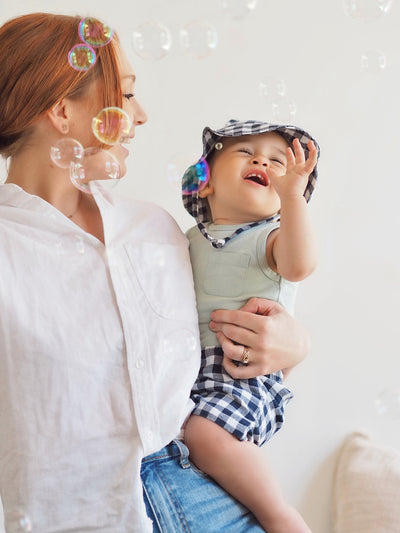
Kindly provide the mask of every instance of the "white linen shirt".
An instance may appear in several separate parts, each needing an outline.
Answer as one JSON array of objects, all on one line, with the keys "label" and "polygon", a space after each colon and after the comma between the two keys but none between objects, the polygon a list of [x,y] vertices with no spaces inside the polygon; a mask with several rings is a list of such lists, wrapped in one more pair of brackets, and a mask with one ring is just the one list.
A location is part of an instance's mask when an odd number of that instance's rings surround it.
[{"label": "white linen shirt", "polygon": [[196,307],[187,241],[175,222],[163,209],[148,203],[115,198],[95,187],[93,192],[103,218],[105,245],[83,230],[41,198],[30,195],[14,184],[0,186],[0,491],[6,519],[20,512],[30,520],[33,532],[48,533],[62,532],[143,533],[152,531],[151,521],[146,516],[140,479],[141,457],[156,451],[176,437],[192,406],[189,394],[199,368],[200,354]]}]

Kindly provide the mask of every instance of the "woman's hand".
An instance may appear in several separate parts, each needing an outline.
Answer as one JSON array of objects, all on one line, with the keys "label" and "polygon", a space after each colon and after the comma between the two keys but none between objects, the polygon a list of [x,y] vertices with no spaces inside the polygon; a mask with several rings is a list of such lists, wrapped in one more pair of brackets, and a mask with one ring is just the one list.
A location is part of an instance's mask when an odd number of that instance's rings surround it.
[{"label": "woman's hand", "polygon": [[[260,298],[252,298],[239,310],[216,310],[211,315],[210,329],[215,331],[224,353],[223,365],[226,371],[234,378],[249,378],[282,370],[285,376],[292,367],[293,367],[303,360],[309,352],[310,342],[308,333],[281,305],[276,302]],[[245,346],[248,350],[248,363],[237,366],[236,362],[241,361]]]}]

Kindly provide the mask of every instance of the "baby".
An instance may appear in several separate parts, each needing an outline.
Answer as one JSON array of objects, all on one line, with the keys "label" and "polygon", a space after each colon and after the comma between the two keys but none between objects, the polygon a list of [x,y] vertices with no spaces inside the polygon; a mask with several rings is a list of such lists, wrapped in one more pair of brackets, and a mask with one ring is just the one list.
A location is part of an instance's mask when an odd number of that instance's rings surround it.
[{"label": "baby", "polygon": [[[278,301],[292,312],[297,283],[312,273],[317,262],[316,241],[310,219],[307,204],[314,188],[317,176],[318,145],[307,132],[297,127],[276,125],[263,122],[231,120],[223,129],[215,130],[206,127],[203,132],[203,154],[199,163],[210,170],[209,180],[194,187],[192,192],[186,191],[186,172],[183,181],[183,202],[198,224],[187,232],[195,284],[202,349],[202,361],[199,375],[192,392],[195,408],[185,427],[185,439],[192,461],[253,512],[264,529],[270,533],[311,533],[298,512],[284,501],[260,448],[282,425],[285,405],[293,394],[282,384],[284,371],[248,379],[233,379],[223,365],[223,352],[216,335],[209,329],[210,313],[215,309],[237,309],[254,296]],[[244,343],[238,365],[254,365],[249,348]]]}]

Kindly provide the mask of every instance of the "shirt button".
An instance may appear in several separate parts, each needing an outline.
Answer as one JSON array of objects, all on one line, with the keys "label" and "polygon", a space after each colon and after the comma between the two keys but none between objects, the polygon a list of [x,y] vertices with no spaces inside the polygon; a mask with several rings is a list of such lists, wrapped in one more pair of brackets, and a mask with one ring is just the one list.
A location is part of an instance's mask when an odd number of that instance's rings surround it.
[{"label": "shirt button", "polygon": [[137,369],[142,369],[144,366],[144,360],[142,359],[138,359],[137,361],[136,359],[135,365]]}]

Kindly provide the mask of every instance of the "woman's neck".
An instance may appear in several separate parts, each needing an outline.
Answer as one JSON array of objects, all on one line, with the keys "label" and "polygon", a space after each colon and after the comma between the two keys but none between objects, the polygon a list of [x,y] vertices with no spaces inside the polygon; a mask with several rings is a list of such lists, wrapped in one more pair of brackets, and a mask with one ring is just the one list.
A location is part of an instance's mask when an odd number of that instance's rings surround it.
[{"label": "woman's neck", "polygon": [[12,158],[10,162],[6,183],[13,183],[18,185],[28,193],[40,197],[52,205],[67,217],[87,232],[104,242],[103,227],[100,212],[94,198],[89,194],[84,193],[74,186],[69,178],[69,170],[57,167],[50,158],[50,152],[45,154],[35,153],[31,150],[25,150],[25,152]]},{"label": "woman's neck", "polygon": [[6,183],[13,183],[18,185],[28,193],[42,198],[49,203],[68,216],[76,210],[78,202],[81,196],[81,192],[70,182],[68,170],[57,167],[50,159],[50,151],[48,154],[32,153],[35,150],[29,149],[12,158],[10,162]]}]

